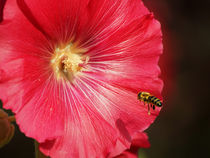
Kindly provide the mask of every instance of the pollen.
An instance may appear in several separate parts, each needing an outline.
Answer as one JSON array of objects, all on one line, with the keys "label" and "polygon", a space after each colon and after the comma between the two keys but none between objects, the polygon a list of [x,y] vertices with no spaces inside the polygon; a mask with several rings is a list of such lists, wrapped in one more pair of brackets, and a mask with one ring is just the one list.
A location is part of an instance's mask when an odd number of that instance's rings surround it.
[{"label": "pollen", "polygon": [[58,47],[55,49],[51,59],[51,66],[55,75],[58,80],[62,79],[72,81],[80,72],[84,71],[86,63],[87,65],[89,58],[89,57],[83,54],[87,51],[86,49],[78,48],[77,44],[76,44],[71,43],[63,47]]}]

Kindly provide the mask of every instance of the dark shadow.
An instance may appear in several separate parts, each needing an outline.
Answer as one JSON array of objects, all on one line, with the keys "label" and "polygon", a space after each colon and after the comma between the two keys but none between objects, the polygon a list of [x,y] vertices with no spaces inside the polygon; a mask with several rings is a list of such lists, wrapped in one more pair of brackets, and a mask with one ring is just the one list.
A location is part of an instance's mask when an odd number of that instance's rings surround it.
[{"label": "dark shadow", "polygon": [[116,124],[116,126],[121,134],[122,135],[123,135],[126,140],[130,142],[131,142],[131,137],[128,131],[125,126],[124,122],[120,119],[118,119],[115,124]]}]

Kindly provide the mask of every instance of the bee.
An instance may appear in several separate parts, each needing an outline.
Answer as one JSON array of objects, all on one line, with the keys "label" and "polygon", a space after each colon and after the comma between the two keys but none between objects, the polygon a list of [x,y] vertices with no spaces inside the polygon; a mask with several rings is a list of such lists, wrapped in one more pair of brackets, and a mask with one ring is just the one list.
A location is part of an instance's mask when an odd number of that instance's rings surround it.
[{"label": "bee", "polygon": [[162,107],[162,103],[161,100],[147,92],[139,92],[138,95],[138,100],[143,101],[145,106],[145,102],[147,104],[148,108],[148,113],[150,116],[150,107],[154,108],[152,109],[155,110],[155,106],[160,107]]}]

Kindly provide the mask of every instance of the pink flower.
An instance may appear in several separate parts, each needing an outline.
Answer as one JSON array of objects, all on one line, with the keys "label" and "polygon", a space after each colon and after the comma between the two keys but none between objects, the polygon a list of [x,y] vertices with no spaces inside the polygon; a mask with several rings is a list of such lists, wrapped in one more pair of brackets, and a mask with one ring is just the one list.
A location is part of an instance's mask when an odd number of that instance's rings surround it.
[{"label": "pink flower", "polygon": [[7,0],[4,10],[4,20],[0,25],[0,97],[3,101],[4,108],[11,109],[16,115],[16,120],[22,132],[40,142],[40,150],[53,158],[84,157],[107,157],[107,155],[118,155],[128,148],[137,131],[142,132],[153,122],[159,112],[158,108],[148,115],[147,108],[137,100],[137,92],[142,91],[149,92],[157,97],[161,98],[162,82],[158,77],[160,73],[158,65],[159,56],[162,52],[162,46],[160,24],[155,20],[153,15],[146,9],[140,0],[40,0]]}]

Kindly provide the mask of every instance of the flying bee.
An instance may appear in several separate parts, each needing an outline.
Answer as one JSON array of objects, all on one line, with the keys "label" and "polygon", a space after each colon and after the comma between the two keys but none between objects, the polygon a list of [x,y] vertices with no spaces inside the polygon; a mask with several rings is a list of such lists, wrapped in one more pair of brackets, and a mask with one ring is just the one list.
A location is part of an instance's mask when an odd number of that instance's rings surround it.
[{"label": "flying bee", "polygon": [[150,107],[154,108],[152,109],[155,110],[155,106],[160,107],[162,106],[162,104],[161,100],[147,92],[139,92],[138,95],[138,100],[143,101],[145,106],[145,102],[147,104],[148,108],[148,113],[150,116]]}]

